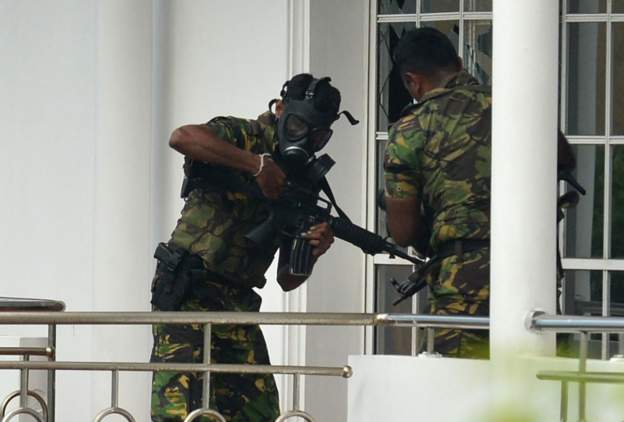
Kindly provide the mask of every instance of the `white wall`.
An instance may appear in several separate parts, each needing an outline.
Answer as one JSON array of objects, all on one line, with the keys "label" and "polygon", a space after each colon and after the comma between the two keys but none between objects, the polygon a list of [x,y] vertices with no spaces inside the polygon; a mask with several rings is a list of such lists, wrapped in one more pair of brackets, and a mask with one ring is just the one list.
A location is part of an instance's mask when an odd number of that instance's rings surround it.
[{"label": "white wall", "polygon": [[[330,0],[315,0],[310,2],[310,71],[318,76],[330,76],[334,85],[342,92],[342,109],[348,109],[361,123],[353,128],[344,117],[334,124],[334,134],[325,151],[338,162],[329,174],[328,178],[339,204],[351,218],[354,223],[362,226],[366,225],[365,204],[366,198],[365,183],[367,179],[366,166],[366,114],[367,106],[366,97],[368,52],[366,43],[368,39],[368,3],[357,0],[335,2]],[[338,240],[326,255],[321,258],[307,286],[307,310],[313,312],[364,312],[364,254],[356,247]],[[364,350],[363,327],[308,327],[306,337],[306,356],[308,364],[343,366],[349,354],[361,354]],[[308,377],[306,381],[306,407],[318,420],[330,422],[344,422],[347,418],[347,382],[342,378]]]},{"label": "white wall", "polygon": [[[4,240],[0,243],[0,296],[9,296],[54,298],[65,300],[70,310],[93,309],[95,160],[96,18],[94,1],[66,0],[54,2],[2,0],[0,4],[0,69],[0,176],[1,184],[0,231]],[[58,375],[59,409],[67,415],[70,410],[85,420],[92,401],[90,374],[63,373]],[[59,359],[82,359],[90,357],[91,331],[90,327],[64,327],[59,330]],[[0,335],[46,335],[46,330],[38,327],[0,327]],[[82,387],[79,401],[70,391],[78,382]]]},{"label": "white wall", "polygon": [[[3,205],[0,209],[0,231],[4,237],[0,250],[0,296],[41,297],[65,300],[68,310],[147,310],[155,244],[168,238],[180,209],[181,158],[165,145],[172,128],[188,122],[203,122],[220,113],[252,118],[265,110],[267,101],[278,94],[286,75],[287,41],[286,0],[237,3],[218,1],[111,0],[107,1],[65,0],[46,2],[30,0],[0,0],[0,129],[0,175]],[[148,360],[151,343],[149,327],[76,327],[59,327],[59,360]],[[59,373],[57,420],[89,420],[108,402],[109,374]],[[129,409],[140,421],[148,419],[149,375],[122,374],[120,405]],[[280,310],[285,297],[273,287],[265,289],[263,310]],[[0,327],[0,335],[42,335],[45,328]],[[274,328],[267,335],[280,360],[282,329]]]},{"label": "white wall", "polygon": [[[494,362],[482,360],[427,357],[379,356],[351,356],[348,363],[353,367],[354,376],[349,380],[349,422],[373,422],[382,421],[405,422],[420,421],[461,422],[489,422],[512,421],[540,422],[560,420],[560,383],[555,381],[542,381],[537,379],[537,373],[544,371],[574,371],[578,369],[578,359],[520,357],[514,364],[507,367],[505,379],[496,378]],[[587,384],[587,420],[605,422],[621,422],[624,408],[621,398],[624,388],[613,384]],[[621,373],[623,363],[591,360],[587,362],[589,371]],[[578,384],[569,383],[568,421],[578,421]],[[514,395],[508,395],[510,385],[514,387]]]}]

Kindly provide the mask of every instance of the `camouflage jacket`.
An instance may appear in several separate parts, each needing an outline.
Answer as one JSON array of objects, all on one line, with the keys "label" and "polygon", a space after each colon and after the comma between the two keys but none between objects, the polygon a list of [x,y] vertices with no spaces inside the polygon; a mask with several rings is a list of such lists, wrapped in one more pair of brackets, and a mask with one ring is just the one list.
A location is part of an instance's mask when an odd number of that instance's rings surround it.
[{"label": "camouflage jacket", "polygon": [[[237,285],[253,287],[262,287],[266,282],[264,275],[272,261],[278,246],[277,242],[274,247],[260,250],[243,237],[251,230],[264,221],[268,215],[267,205],[248,193],[194,189],[189,194],[177,225],[172,234],[170,242],[202,257],[205,266],[208,271]],[[218,137],[242,149],[256,153],[274,153],[277,144],[275,116],[267,111],[255,120],[250,120],[233,117],[217,117],[206,123]],[[252,175],[233,171],[232,176],[250,184],[254,181]],[[185,165],[189,164],[188,157]]]},{"label": "camouflage jacket", "polygon": [[491,97],[489,88],[480,86],[467,72],[461,72],[444,87],[433,90],[426,94],[419,103],[411,107],[390,129],[384,160],[386,195],[395,198],[417,198],[422,201],[424,217],[431,234],[429,243],[432,250],[436,251],[438,246],[447,241],[457,239],[488,239],[490,235],[490,180],[491,158]]}]

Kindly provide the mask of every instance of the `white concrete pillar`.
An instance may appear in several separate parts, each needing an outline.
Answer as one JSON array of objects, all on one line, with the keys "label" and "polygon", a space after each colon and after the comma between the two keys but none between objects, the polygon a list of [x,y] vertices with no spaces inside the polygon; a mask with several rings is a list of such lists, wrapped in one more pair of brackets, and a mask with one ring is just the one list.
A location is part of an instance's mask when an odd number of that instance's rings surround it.
[{"label": "white concrete pillar", "polygon": [[[95,165],[93,305],[95,311],[130,311],[149,310],[149,291],[153,261],[151,254],[151,202],[150,198],[152,130],[152,2],[148,0],[127,1],[123,0],[110,0],[97,3],[96,102],[96,132]],[[146,326],[126,327],[94,327],[93,355],[96,360],[146,361],[149,355],[150,339],[150,328]],[[122,374],[120,382],[120,405],[130,410],[138,420],[148,420],[149,374]],[[94,404],[100,409],[110,404],[110,374],[94,374]]]},{"label": "white concrete pillar", "polygon": [[556,233],[556,143],[557,135],[559,2],[538,0],[511,1],[507,0],[495,0],[493,6],[494,33],[492,154],[491,265],[491,349],[493,358],[510,353],[515,354],[524,353],[546,355],[554,353],[554,335],[535,334],[525,329],[524,320],[529,311],[537,308],[551,313],[555,311]]}]

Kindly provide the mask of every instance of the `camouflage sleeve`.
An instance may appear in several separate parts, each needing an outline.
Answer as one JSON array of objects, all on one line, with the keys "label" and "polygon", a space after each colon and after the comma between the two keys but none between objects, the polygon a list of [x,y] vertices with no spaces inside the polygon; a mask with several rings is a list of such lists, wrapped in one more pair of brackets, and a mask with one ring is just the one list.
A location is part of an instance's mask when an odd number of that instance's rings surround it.
[{"label": "camouflage sleeve", "polygon": [[422,173],[420,157],[426,137],[426,131],[413,123],[417,120],[415,116],[409,116],[407,121],[401,121],[391,128],[389,134],[389,139],[386,145],[384,157],[384,174],[386,195],[393,198],[400,199],[420,197],[422,189]]},{"label": "camouflage sleeve", "polygon": [[219,138],[236,146],[241,149],[259,154],[265,152],[266,147],[257,133],[259,129],[249,120],[233,117],[215,117],[205,124],[212,129]]}]

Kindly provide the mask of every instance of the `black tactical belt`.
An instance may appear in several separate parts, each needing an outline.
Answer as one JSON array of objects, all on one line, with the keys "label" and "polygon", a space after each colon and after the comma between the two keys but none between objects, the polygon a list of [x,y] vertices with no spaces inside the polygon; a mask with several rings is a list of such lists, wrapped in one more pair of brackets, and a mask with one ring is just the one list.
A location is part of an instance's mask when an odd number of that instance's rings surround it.
[{"label": "black tactical belt", "polygon": [[461,259],[465,253],[476,251],[490,246],[490,239],[458,239],[456,240],[449,240],[439,245],[433,258],[437,261],[456,254]]}]

